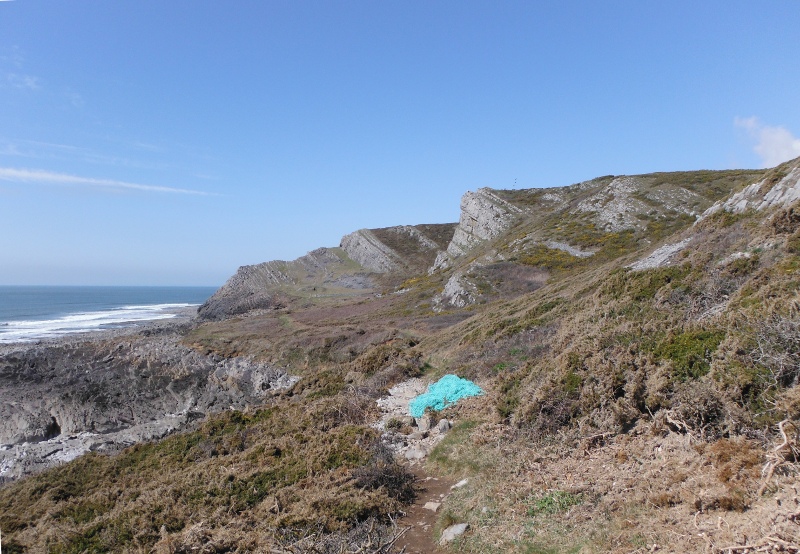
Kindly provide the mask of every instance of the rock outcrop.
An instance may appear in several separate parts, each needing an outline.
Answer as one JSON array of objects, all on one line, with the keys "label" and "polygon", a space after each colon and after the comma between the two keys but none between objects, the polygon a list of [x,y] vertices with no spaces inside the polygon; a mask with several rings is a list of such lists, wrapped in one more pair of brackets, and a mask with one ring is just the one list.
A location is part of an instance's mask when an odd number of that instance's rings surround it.
[{"label": "rock outcrop", "polygon": [[71,459],[89,450],[111,449],[161,437],[210,412],[262,403],[275,391],[291,386],[296,380],[280,368],[242,358],[224,359],[211,355],[207,356],[180,344],[178,333],[167,333],[154,336],[136,334],[95,341],[66,340],[50,345],[24,345],[3,348],[0,354],[0,445],[0,477],[15,477]]},{"label": "rock outcrop", "polygon": [[446,283],[442,292],[434,296],[432,303],[432,307],[435,312],[440,312],[450,307],[459,308],[465,307],[474,303],[478,294],[477,287],[466,277],[464,273],[458,271],[453,273]]},{"label": "rock outcrop", "polygon": [[594,215],[595,222],[599,227],[612,232],[634,227],[640,224],[636,215],[648,212],[648,205],[632,195],[643,187],[636,178],[624,176],[615,178],[610,184],[579,203],[573,213],[589,213]]},{"label": "rock outcrop", "polygon": [[385,273],[401,276],[424,272],[433,262],[437,255],[445,249],[453,236],[456,224],[432,224],[412,226],[400,226],[377,229],[364,229],[345,235],[339,248],[319,248],[293,261],[272,261],[254,265],[243,266],[197,311],[200,320],[218,320],[258,310],[281,309],[296,297],[352,296],[365,293],[375,287],[375,277]]},{"label": "rock outcrop", "polygon": [[[741,191],[731,194],[726,198],[717,201],[697,218],[696,224],[717,213],[724,212],[735,214],[742,214],[748,211],[762,211],[787,207],[800,198],[800,157],[778,166],[767,172],[763,179],[744,187]],[[632,270],[637,271],[667,266],[674,262],[675,256],[691,244],[694,234],[676,242],[663,245],[646,257],[639,260],[628,266]]]},{"label": "rock outcrop", "polygon": [[365,268],[378,273],[387,273],[399,267],[401,263],[399,256],[390,248],[379,241],[370,229],[362,229],[346,235],[342,238],[340,246],[351,258],[359,263]]},{"label": "rock outcrop", "polygon": [[258,310],[283,308],[287,301],[287,291],[292,294],[304,293],[317,296],[349,290],[362,290],[371,288],[373,284],[363,267],[349,258],[342,248],[322,248],[315,250],[293,261],[272,261],[254,265],[243,266],[210,298],[198,309],[198,317],[202,320],[217,320]]},{"label": "rock outcrop", "polygon": [[403,273],[423,271],[429,267],[440,253],[446,249],[456,230],[456,224],[433,224],[412,226],[407,225],[375,229],[363,229],[342,237],[341,247],[347,252],[348,256],[359,263],[365,268],[378,273],[387,273],[394,272]]},{"label": "rock outcrop", "polygon": [[699,219],[704,219],[709,216],[722,211],[738,214],[751,210],[764,210],[772,208],[786,207],[800,198],[800,157],[780,165],[772,170],[761,180],[746,187],[739,192],[722,201],[717,202],[703,213]]},{"label": "rock outcrop", "polygon": [[648,256],[628,266],[631,270],[639,271],[661,267],[669,264],[675,255],[682,251],[691,241],[691,236],[678,242],[664,245],[660,247]]},{"label": "rock outcrop", "polygon": [[275,261],[261,264],[242,266],[237,271],[221,288],[198,309],[198,315],[200,319],[209,320],[216,320],[249,312],[253,310],[279,308],[283,305],[273,285],[279,284],[284,276],[278,271],[274,271]]},{"label": "rock outcrop", "polygon": [[433,272],[450,266],[453,260],[464,255],[478,245],[486,241],[497,237],[513,225],[524,213],[523,209],[505,200],[497,195],[490,188],[482,188],[475,192],[470,191],[463,195],[461,202],[461,214],[452,239],[449,244],[446,251],[439,254],[429,272]]}]

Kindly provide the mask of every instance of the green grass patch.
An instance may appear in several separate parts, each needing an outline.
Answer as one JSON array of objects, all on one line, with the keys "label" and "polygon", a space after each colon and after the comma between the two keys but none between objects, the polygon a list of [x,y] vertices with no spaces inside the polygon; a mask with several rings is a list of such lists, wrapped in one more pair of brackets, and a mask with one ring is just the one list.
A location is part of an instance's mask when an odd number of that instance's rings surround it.
[{"label": "green grass patch", "polygon": [[724,331],[698,330],[669,335],[654,351],[655,357],[660,360],[670,360],[673,365],[673,378],[679,381],[685,381],[691,379],[696,379],[708,373],[712,356],[725,336]]},{"label": "green grass patch", "polygon": [[496,407],[497,412],[502,418],[506,419],[510,418],[518,407],[521,401],[520,396],[521,381],[519,376],[513,376],[502,380],[499,385],[499,389],[500,397],[497,402]]},{"label": "green grass patch", "polygon": [[683,281],[691,274],[692,268],[689,264],[658,268],[641,271],[633,271],[626,269],[614,270],[601,288],[601,295],[617,300],[628,299],[637,302],[651,300],[661,288],[670,285],[684,285]]},{"label": "green grass patch", "polygon": [[539,515],[551,515],[561,513],[566,511],[573,506],[580,505],[583,501],[582,496],[563,491],[556,490],[528,499],[528,505],[527,514],[532,517]]},{"label": "green grass patch", "polygon": [[433,450],[429,456],[429,462],[434,464],[453,473],[463,472],[476,473],[482,469],[487,462],[481,455],[481,451],[469,443],[472,432],[479,423],[475,421],[468,420],[456,424],[446,436]]}]

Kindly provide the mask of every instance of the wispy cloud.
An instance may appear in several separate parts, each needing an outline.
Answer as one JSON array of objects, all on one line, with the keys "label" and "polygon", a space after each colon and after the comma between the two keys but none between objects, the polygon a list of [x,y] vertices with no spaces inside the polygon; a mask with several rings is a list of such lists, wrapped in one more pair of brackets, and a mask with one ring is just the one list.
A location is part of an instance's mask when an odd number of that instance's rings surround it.
[{"label": "wispy cloud", "polygon": [[761,158],[764,167],[772,167],[796,157],[800,156],[800,139],[794,136],[790,131],[783,127],[766,125],[755,116],[747,118],[736,117],[734,121],[735,126],[745,130],[754,142],[753,150]]},{"label": "wispy cloud", "polygon": [[160,146],[155,144],[139,141],[135,141],[130,144],[135,149],[153,152],[162,152],[165,150]]},{"label": "wispy cloud", "polygon": [[[0,51],[0,63],[9,64],[17,68],[22,68],[24,62],[24,58],[19,47],[15,45],[9,48],[5,48]],[[7,0],[0,0],[1,1],[9,1]]]},{"label": "wispy cloud", "polygon": [[65,93],[66,97],[69,101],[72,106],[76,108],[82,108],[85,106],[85,102],[82,96],[78,93],[68,88]]},{"label": "wispy cloud", "polygon": [[42,170],[7,168],[0,167],[0,179],[9,181],[42,184],[71,185],[86,186],[119,190],[133,190],[149,192],[197,195],[207,196],[212,194],[206,192],[188,189],[149,185],[115,180],[84,177]]},{"label": "wispy cloud", "polygon": [[39,81],[36,77],[29,75],[13,73],[6,73],[6,82],[12,86],[19,89],[36,90],[40,89]]},{"label": "wispy cloud", "polygon": [[114,155],[108,155],[89,148],[71,145],[54,143],[43,141],[24,139],[8,139],[0,136],[0,155],[11,156],[33,159],[64,161],[72,163],[79,162],[100,165],[112,165],[143,169],[163,170],[169,167],[168,163],[153,161],[145,161]]}]

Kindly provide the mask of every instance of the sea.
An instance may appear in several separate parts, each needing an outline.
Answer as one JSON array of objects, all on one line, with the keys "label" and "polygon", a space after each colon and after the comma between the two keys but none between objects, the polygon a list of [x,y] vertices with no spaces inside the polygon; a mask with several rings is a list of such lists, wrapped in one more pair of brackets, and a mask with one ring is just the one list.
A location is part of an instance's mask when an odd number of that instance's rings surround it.
[{"label": "sea", "polygon": [[147,321],[172,318],[194,306],[199,306],[216,291],[218,287],[96,286],[0,286],[0,343],[30,342],[78,333],[137,326]]}]

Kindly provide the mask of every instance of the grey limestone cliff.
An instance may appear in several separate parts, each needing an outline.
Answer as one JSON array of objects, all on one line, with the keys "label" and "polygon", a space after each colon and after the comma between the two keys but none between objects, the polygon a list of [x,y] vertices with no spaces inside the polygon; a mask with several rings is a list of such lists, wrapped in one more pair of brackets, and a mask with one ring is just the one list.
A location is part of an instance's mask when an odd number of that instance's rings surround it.
[{"label": "grey limestone cliff", "polygon": [[[735,214],[742,214],[748,211],[763,211],[787,207],[800,198],[800,157],[780,165],[768,172],[762,179],[716,202],[698,217],[696,224],[717,213],[724,212]],[[690,245],[695,235],[693,230],[688,236],[679,241],[663,245],[647,256],[627,266],[634,271],[667,266],[674,262],[676,256]],[[739,253],[744,256],[749,256],[749,253]]]},{"label": "grey limestone cliff", "polygon": [[377,273],[404,272],[425,270],[447,246],[456,230],[455,223],[411,226],[406,225],[376,229],[363,229],[347,235],[341,239],[341,246],[351,258],[366,268]]},{"label": "grey limestone cliff", "polygon": [[378,273],[387,273],[398,267],[401,263],[400,256],[377,239],[372,231],[368,229],[362,229],[346,235],[342,238],[340,246],[346,251],[351,258],[359,263],[365,268]]},{"label": "grey limestone cliff", "polygon": [[702,214],[701,220],[720,211],[740,214],[750,210],[763,210],[787,206],[800,198],[800,157],[778,166],[761,180],[746,187],[742,190],[726,199],[717,202]]},{"label": "grey limestone cliff", "polygon": [[431,272],[449,267],[454,259],[464,255],[476,246],[501,234],[513,225],[526,211],[496,195],[490,188],[482,188],[475,192],[469,191],[461,198],[461,213],[459,222],[455,229],[453,237],[446,250],[438,255],[429,271]]},{"label": "grey limestone cliff", "polygon": [[326,291],[345,289],[358,290],[371,288],[372,283],[362,267],[349,258],[341,248],[319,248],[293,261],[273,261],[252,265],[243,266],[209,299],[198,309],[198,317],[203,320],[216,320],[247,313],[256,310],[283,308],[287,301],[287,290],[291,289],[291,293],[303,293],[321,295]]}]

